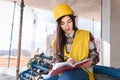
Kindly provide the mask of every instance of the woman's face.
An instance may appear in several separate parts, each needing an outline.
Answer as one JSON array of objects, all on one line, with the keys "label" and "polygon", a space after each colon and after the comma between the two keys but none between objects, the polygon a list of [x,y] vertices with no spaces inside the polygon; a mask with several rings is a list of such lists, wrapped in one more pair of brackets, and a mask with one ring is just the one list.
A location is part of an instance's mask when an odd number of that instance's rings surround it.
[{"label": "woman's face", "polygon": [[70,34],[73,30],[73,24],[72,19],[68,16],[66,16],[61,19],[61,24],[60,25],[62,29],[66,34]]}]

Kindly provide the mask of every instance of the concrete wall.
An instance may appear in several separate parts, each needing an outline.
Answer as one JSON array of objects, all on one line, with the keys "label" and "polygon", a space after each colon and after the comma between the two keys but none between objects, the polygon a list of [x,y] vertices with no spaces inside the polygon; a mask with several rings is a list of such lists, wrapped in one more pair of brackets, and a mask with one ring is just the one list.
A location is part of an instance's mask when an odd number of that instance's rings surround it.
[{"label": "concrete wall", "polygon": [[102,0],[102,55],[103,65],[109,66],[120,67],[120,38],[119,33],[120,35],[120,0]]},{"label": "concrete wall", "polygon": [[110,40],[111,46],[111,66],[115,66],[120,67],[120,0],[111,0],[111,9],[109,10],[111,10],[110,14],[111,12],[110,26],[110,38],[111,42]]},{"label": "concrete wall", "polygon": [[102,0],[102,22],[101,20],[102,24],[102,41],[101,39],[102,43],[101,49],[102,47],[101,51],[102,50],[101,52],[103,53],[101,53],[102,59],[102,64],[106,66],[110,66],[110,0]]}]

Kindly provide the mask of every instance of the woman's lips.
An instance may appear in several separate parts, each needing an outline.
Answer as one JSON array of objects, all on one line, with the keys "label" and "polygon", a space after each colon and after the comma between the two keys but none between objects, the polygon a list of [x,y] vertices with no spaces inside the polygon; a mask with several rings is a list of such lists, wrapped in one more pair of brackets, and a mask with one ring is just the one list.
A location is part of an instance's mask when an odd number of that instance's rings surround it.
[{"label": "woman's lips", "polygon": [[71,29],[65,29],[65,31],[69,31]]}]

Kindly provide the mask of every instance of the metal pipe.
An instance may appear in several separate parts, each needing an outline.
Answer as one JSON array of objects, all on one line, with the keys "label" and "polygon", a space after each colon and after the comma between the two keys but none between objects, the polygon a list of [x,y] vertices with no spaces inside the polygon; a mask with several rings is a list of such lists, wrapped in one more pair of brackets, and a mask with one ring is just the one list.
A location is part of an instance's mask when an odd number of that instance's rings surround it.
[{"label": "metal pipe", "polygon": [[15,11],[16,5],[16,1],[14,1],[14,6],[13,15],[12,24],[10,37],[10,41],[9,50],[8,63],[8,67],[9,69],[10,61],[11,51],[12,43],[12,39],[13,33],[14,21]]},{"label": "metal pipe", "polygon": [[18,41],[19,39],[18,44],[18,52],[17,63],[16,76],[16,80],[18,80],[19,71],[20,63],[21,50],[21,46],[22,34],[22,29],[23,17],[24,4],[24,0],[21,0],[21,4],[20,15],[20,22],[19,33],[19,37]]}]

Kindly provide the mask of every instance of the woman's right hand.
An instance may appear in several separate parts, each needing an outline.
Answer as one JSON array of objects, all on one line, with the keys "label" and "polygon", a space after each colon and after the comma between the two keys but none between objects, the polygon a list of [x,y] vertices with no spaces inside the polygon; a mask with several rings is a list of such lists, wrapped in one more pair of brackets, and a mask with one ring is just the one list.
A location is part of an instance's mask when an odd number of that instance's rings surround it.
[{"label": "woman's right hand", "polygon": [[69,58],[68,57],[67,62],[69,62],[73,64],[77,63],[76,62],[74,58]]}]

